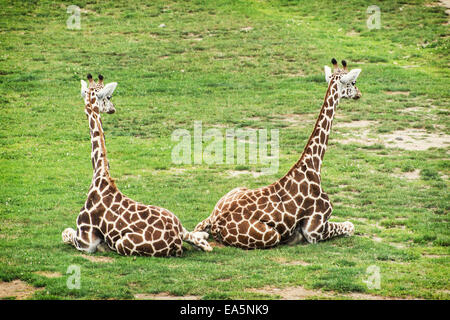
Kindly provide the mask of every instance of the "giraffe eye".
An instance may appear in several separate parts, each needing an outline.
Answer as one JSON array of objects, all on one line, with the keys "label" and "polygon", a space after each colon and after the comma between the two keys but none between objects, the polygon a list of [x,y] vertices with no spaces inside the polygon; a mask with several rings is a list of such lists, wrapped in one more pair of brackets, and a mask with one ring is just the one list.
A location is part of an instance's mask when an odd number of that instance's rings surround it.
[{"label": "giraffe eye", "polygon": [[107,98],[109,101],[112,97],[113,96],[107,96]]},{"label": "giraffe eye", "polygon": [[357,82],[352,82],[353,87],[356,83]]}]

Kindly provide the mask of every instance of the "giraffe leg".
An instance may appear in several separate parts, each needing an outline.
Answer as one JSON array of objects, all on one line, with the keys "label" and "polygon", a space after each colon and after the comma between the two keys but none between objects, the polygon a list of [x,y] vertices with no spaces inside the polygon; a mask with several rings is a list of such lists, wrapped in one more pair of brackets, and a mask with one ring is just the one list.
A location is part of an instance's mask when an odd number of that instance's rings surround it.
[{"label": "giraffe leg", "polygon": [[323,214],[316,213],[311,216],[302,226],[302,232],[304,236],[309,243],[313,243],[330,239],[334,237],[341,236],[349,236],[353,235],[354,231],[354,224],[348,221],[342,223],[332,222],[327,221],[322,222]]},{"label": "giraffe leg", "polygon": [[196,248],[196,249],[201,250],[208,252],[212,251],[212,248],[206,240],[209,236],[209,234],[205,232],[200,231],[194,232],[189,232],[184,228],[183,227],[182,236],[183,240],[187,242]]},{"label": "giraffe leg", "polygon": [[93,253],[97,250],[97,246],[103,241],[97,234],[96,230],[89,226],[82,226],[77,229],[77,231],[71,228],[66,228],[62,233],[62,239],[64,243],[73,245],[77,249],[84,252]]},{"label": "giraffe leg", "polygon": [[303,235],[301,230],[302,229],[297,227],[291,237],[286,240],[285,240],[283,244],[285,244],[289,246],[293,246],[299,244],[299,243],[303,243],[307,241],[305,237]]},{"label": "giraffe leg", "polygon": [[210,229],[211,227],[210,219],[208,216],[208,218],[197,224],[197,226],[195,227],[193,232],[200,232],[208,234],[208,237],[204,236],[205,241],[209,236]]}]

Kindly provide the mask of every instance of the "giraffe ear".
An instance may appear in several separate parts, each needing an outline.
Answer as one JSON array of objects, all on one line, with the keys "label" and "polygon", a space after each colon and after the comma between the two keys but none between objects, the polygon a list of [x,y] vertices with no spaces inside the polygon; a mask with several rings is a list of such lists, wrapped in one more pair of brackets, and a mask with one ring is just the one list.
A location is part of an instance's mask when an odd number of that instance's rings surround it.
[{"label": "giraffe ear", "polygon": [[97,93],[97,98],[101,100],[107,96],[111,96],[113,93],[117,85],[117,82],[113,82],[108,84],[101,90],[101,91]]},{"label": "giraffe ear", "polygon": [[331,68],[327,66],[324,66],[325,75],[325,79],[327,82],[328,83],[329,83],[332,75]]},{"label": "giraffe ear", "polygon": [[356,81],[361,71],[361,69],[352,69],[352,70],[343,76],[341,77],[340,82],[343,84],[347,84],[347,83]]},{"label": "giraffe ear", "polygon": [[88,90],[87,83],[83,80],[81,80],[81,94],[82,98],[85,98],[86,94]]}]

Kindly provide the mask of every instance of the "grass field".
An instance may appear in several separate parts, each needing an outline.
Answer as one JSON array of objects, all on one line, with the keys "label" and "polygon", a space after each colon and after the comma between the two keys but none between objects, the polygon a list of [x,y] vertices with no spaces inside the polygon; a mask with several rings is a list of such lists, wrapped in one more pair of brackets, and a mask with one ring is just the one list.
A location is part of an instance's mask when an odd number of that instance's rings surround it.
[{"label": "grass field", "polygon": [[[449,17],[441,4],[427,1],[220,1],[152,1],[153,5],[128,1],[10,2],[1,0],[0,25],[0,292],[3,299],[125,299],[182,296],[205,299],[264,299],[295,298],[322,299],[399,298],[450,299],[449,163]],[[283,175],[297,161],[313,127],[326,90],[323,68],[334,57],[347,60],[350,68],[362,68],[358,84],[363,96],[359,101],[341,101],[322,170],[322,183],[334,206],[332,221],[353,221],[357,234],[312,245],[282,246],[269,250],[244,251],[236,248],[216,246],[211,254],[199,252],[186,244],[183,258],[122,257],[113,252],[84,254],[61,242],[61,231],[74,226],[91,181],[89,130],[80,95],[80,81],[89,72],[119,83],[113,97],[118,112],[102,116],[112,176],[123,193],[140,202],[161,206],[174,212],[188,230],[208,216],[221,196],[239,185],[254,188],[269,184]],[[250,173],[261,171],[262,164],[174,164],[171,157],[173,130],[186,129],[193,133],[194,121],[202,121],[204,129],[217,128],[223,132],[228,128],[279,129],[280,139],[279,171],[275,174],[254,176]],[[81,8],[81,30],[67,29],[67,7],[73,3]],[[81,289],[69,289],[66,284],[70,264],[81,267]],[[367,29],[368,7],[374,3],[380,7],[381,29]],[[374,265],[380,272],[380,285],[377,289],[366,284]],[[27,295],[1,289],[12,285],[23,286]]]}]

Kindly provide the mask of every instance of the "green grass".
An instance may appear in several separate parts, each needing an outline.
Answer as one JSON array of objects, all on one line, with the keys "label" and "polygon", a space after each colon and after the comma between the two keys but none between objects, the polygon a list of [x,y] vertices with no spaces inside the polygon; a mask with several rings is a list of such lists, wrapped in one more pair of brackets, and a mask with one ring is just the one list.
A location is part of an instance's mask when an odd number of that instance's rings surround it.
[{"label": "green grass", "polygon": [[[405,129],[420,129],[432,134],[450,133],[449,108],[448,17],[441,6],[424,6],[424,1],[381,1],[381,30],[368,30],[366,25],[368,1],[216,1],[168,2],[156,1],[149,5],[125,1],[77,1],[81,9],[81,30],[66,29],[67,8],[71,3],[1,1],[0,32],[0,281],[19,279],[41,289],[32,296],[37,299],[131,299],[136,294],[165,292],[175,295],[197,295],[205,299],[278,298],[248,291],[252,288],[300,286],[344,295],[355,292],[391,297],[449,299],[450,251],[448,178],[450,171],[447,147],[413,151],[385,147],[382,141],[370,146],[339,143],[348,134],[358,137],[362,130],[353,128],[333,130],[322,173],[323,185],[334,205],[333,221],[351,220],[357,229],[354,237],[337,239],[313,245],[284,246],[269,250],[243,251],[236,248],[216,247],[212,253],[200,253],[187,245],[183,258],[122,257],[114,253],[95,253],[112,258],[112,263],[97,263],[84,259],[77,250],[60,242],[62,229],[75,226],[75,219],[84,202],[91,178],[89,131],[80,96],[80,81],[89,72],[119,83],[114,96],[117,114],[103,116],[111,172],[121,190],[137,201],[169,208],[189,230],[209,215],[219,198],[237,186],[257,187],[267,185],[285,173],[300,156],[314,122],[298,123],[295,127],[276,119],[287,114],[318,114],[326,89],[322,67],[334,57],[347,60],[350,67],[363,69],[357,84],[364,97],[359,101],[342,101],[335,123],[365,120],[374,122],[367,130],[371,138]],[[277,174],[255,178],[251,175],[228,176],[227,170],[260,170],[262,165],[173,165],[171,133],[176,129],[193,130],[194,121],[203,121],[203,128],[245,128],[280,129],[280,168]],[[81,290],[68,290],[66,270],[71,263],[81,266]],[[381,269],[381,289],[369,289],[365,284],[367,266],[376,265]],[[38,271],[60,272],[62,277],[48,278],[34,273]],[[398,175],[419,170],[419,178],[408,180]],[[410,94],[388,95],[385,91],[402,91]],[[411,108],[421,107],[418,112],[404,112]],[[284,263],[303,260],[304,265]]]}]

